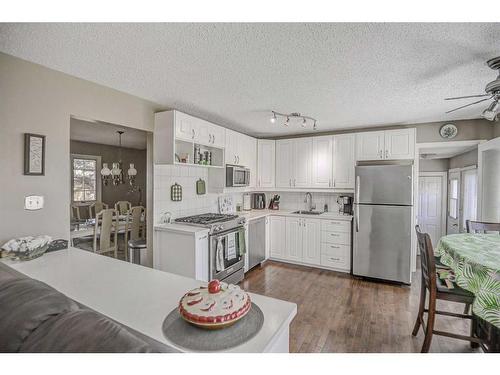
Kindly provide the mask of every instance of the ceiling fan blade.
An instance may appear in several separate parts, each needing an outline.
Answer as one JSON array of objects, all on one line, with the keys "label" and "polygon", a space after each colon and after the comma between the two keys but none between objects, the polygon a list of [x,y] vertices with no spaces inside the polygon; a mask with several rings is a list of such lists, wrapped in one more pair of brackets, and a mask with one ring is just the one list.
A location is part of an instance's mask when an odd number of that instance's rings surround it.
[{"label": "ceiling fan blade", "polygon": [[491,94],[482,94],[478,95],[472,95],[468,96],[454,97],[446,98],[443,100],[452,100],[468,98],[483,97],[487,96],[491,96]]},{"label": "ceiling fan blade", "polygon": [[486,98],[475,102],[462,106],[446,112],[446,113],[450,113],[466,107],[474,105],[490,99],[491,98]]}]

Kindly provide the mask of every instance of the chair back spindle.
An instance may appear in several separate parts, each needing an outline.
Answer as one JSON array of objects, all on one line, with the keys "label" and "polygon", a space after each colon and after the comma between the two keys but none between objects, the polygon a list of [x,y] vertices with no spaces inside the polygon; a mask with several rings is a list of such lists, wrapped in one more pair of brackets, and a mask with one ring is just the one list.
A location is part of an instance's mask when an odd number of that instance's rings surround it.
[{"label": "chair back spindle", "polygon": [[421,265],[422,279],[424,282],[426,287],[432,290],[436,287],[436,269],[434,257],[434,252],[430,236],[426,233],[422,233],[418,224],[415,228],[416,229],[417,239],[420,252]]}]

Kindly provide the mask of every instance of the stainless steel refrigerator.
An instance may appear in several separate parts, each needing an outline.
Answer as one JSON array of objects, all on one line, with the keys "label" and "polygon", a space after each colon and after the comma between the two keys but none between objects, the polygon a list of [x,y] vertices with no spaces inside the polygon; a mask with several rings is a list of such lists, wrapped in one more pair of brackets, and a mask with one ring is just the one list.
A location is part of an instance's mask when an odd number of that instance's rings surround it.
[{"label": "stainless steel refrigerator", "polygon": [[413,213],[413,165],[389,164],[382,165],[356,165],[355,174],[356,178],[354,204],[354,222],[353,275],[399,282],[407,284],[411,283],[411,220]]}]

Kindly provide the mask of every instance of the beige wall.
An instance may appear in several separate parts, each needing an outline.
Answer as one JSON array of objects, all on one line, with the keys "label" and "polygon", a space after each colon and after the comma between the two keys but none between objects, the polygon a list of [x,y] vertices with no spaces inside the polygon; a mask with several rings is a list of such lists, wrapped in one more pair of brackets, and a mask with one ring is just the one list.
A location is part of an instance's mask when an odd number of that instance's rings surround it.
[{"label": "beige wall", "polygon": [[449,164],[450,169],[457,168],[462,168],[478,164],[478,152],[477,148],[475,149],[467,152],[450,158],[450,166]]},{"label": "beige wall", "polygon": [[[488,140],[494,137],[494,123],[483,119],[477,119],[475,120],[469,120],[451,121],[458,127],[458,132],[457,136],[449,141],[477,140],[482,139]],[[446,122],[433,122],[435,123],[416,124],[416,139],[417,143],[434,142],[445,142],[447,140],[440,137],[439,132],[440,127]]]},{"label": "beige wall", "polygon": [[445,158],[441,159],[420,159],[419,162],[419,171],[422,172],[437,172],[448,171],[449,167],[449,160],[448,158]]},{"label": "beige wall", "polygon": [[[116,186],[111,183],[107,185],[102,185],[102,201],[112,207],[117,201],[124,200],[129,201],[134,206],[139,204],[139,192],[129,193],[130,186],[126,177],[126,173],[130,163],[134,163],[137,170],[136,185],[140,187],[142,191],[142,205],[146,207],[146,175],[147,169],[146,158],[147,154],[146,150],[142,150],[129,148],[121,148],[121,158],[124,171],[125,183],[121,185]],[[77,154],[101,156],[102,163],[107,163],[111,169],[111,162],[119,160],[120,151],[119,147],[101,144],[83,142],[75,141],[71,141],[70,146],[70,154]]]},{"label": "beige wall", "polygon": [[[140,129],[152,131],[154,122],[154,112],[161,109],[153,103],[31,63],[0,53],[0,169],[2,173],[2,180],[0,184],[0,244],[13,237],[28,235],[47,234],[57,238],[69,238],[69,194],[70,116],[74,115]],[[26,132],[46,135],[46,176],[23,176],[23,134]],[[25,211],[23,207],[25,195],[39,194],[45,196],[45,208],[39,211]]]}]

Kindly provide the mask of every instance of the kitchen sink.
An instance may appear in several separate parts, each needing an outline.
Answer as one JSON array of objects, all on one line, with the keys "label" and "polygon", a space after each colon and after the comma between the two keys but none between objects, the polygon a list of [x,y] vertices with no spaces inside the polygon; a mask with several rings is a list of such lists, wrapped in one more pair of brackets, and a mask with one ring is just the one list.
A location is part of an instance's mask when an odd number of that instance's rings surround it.
[{"label": "kitchen sink", "polygon": [[294,214],[298,214],[315,215],[319,215],[323,213],[324,212],[315,211],[299,210],[300,211],[291,212]]}]

